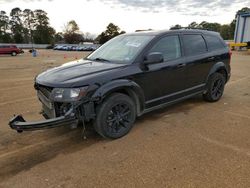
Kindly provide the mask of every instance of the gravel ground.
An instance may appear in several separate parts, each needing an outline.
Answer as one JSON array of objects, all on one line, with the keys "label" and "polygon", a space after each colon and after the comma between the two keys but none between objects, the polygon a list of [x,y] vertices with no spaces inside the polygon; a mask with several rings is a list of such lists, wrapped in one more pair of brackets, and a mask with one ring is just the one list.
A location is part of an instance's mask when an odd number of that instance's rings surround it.
[{"label": "gravel ground", "polygon": [[87,131],[87,140],[81,139],[81,128],[71,130],[66,127],[48,130],[18,134],[10,129],[7,124],[10,117],[15,113],[21,113],[29,120],[36,120],[42,118],[39,112],[41,108],[33,88],[33,80],[35,75],[47,69],[71,60],[77,59],[88,54],[81,52],[56,52],[52,50],[40,50],[38,57],[34,58],[28,53],[16,57],[0,56],[0,187],[8,188],[21,187],[228,187],[250,187],[250,181],[250,55],[245,52],[234,52],[231,64],[232,68],[232,76],[230,81],[226,86],[223,98],[217,103],[205,103],[200,96],[190,99],[186,101],[145,115],[139,118],[131,132],[126,136],[117,140],[105,140],[98,136],[90,126]]}]

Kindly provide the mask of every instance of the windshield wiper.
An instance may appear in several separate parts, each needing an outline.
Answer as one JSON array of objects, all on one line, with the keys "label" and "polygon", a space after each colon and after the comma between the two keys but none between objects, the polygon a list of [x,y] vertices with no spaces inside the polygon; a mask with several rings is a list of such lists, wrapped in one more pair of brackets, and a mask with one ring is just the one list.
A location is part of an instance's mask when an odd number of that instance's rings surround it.
[{"label": "windshield wiper", "polygon": [[111,62],[109,60],[102,58],[99,57],[99,58],[92,59],[95,61],[102,61]]}]

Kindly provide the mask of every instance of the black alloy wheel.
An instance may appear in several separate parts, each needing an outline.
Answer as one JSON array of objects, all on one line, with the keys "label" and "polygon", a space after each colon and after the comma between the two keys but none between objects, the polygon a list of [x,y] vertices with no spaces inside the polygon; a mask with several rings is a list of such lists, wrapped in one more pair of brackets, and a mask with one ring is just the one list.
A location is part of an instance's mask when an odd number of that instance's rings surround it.
[{"label": "black alloy wheel", "polygon": [[215,102],[219,100],[222,96],[224,91],[225,83],[225,76],[220,73],[213,73],[215,74],[211,75],[208,81],[207,86],[207,90],[205,94],[203,96],[204,100],[211,102]]},{"label": "black alloy wheel", "polygon": [[129,126],[129,125],[131,118],[131,111],[128,105],[124,103],[125,104],[120,103],[115,105],[114,105],[110,111],[109,112],[106,120],[107,126],[107,131],[111,133],[117,133],[123,130],[120,129],[124,129],[126,130]]},{"label": "black alloy wheel", "polygon": [[212,94],[212,98],[216,99],[220,97],[221,96],[222,96],[223,91],[224,87],[223,84],[224,84],[222,80],[223,79],[217,79],[213,84],[212,91],[211,96]]},{"label": "black alloy wheel", "polygon": [[122,94],[118,93],[114,93],[104,100],[102,104],[98,107],[97,111],[97,115],[96,119],[94,123],[95,130],[102,136],[106,138],[110,138],[112,139],[119,138],[127,134],[133,126],[136,116],[135,106],[133,101],[129,96]]}]

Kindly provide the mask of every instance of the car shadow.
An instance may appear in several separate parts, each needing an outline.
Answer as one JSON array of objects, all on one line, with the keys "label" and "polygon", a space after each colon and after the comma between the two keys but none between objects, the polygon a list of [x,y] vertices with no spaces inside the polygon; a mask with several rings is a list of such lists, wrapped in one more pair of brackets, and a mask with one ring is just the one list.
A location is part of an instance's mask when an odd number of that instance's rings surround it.
[{"label": "car shadow", "polygon": [[22,53],[20,54],[15,55],[17,56],[13,56],[10,54],[0,54],[0,58],[3,57],[11,57],[9,58],[13,57],[17,57],[22,55]]},{"label": "car shadow", "polygon": [[178,103],[173,104],[165,107],[160,108],[151,112],[147,113],[140,117],[139,117],[137,121],[141,121],[140,122],[148,120],[156,120],[162,118],[163,116],[175,114],[179,113],[183,113],[187,115],[189,114],[189,112],[194,106],[201,105],[204,103],[205,103],[201,95],[199,95],[191,98]]}]

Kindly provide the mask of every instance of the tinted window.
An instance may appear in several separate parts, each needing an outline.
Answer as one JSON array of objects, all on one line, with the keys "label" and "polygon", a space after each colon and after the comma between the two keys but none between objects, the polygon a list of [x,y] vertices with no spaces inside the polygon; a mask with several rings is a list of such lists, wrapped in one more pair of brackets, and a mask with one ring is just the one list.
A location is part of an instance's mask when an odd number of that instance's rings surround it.
[{"label": "tinted window", "polygon": [[181,57],[181,51],[179,37],[177,36],[168,36],[159,40],[152,48],[149,52],[149,53],[154,52],[160,52],[162,53],[164,57],[164,61],[172,60]]},{"label": "tinted window", "polygon": [[222,48],[226,48],[225,47],[219,38],[214,36],[207,36],[209,35],[205,36],[207,42],[208,48],[209,50],[213,50]]},{"label": "tinted window", "polygon": [[207,51],[207,49],[204,39],[201,35],[183,35],[183,39],[185,51],[186,55],[194,55],[203,53]]}]

